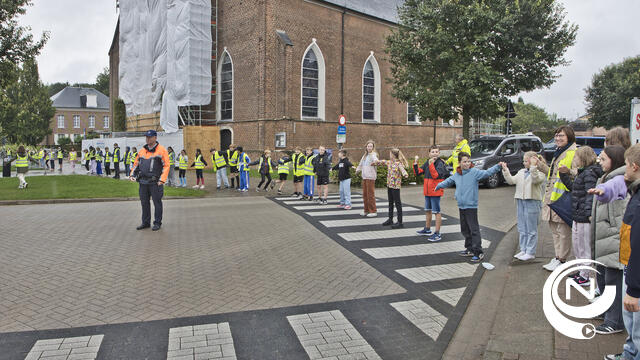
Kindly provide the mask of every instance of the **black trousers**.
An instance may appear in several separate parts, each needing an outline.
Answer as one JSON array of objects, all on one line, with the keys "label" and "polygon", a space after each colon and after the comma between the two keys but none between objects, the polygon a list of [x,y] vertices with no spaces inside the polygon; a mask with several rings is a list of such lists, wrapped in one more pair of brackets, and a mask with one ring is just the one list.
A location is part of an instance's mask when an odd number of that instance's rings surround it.
[{"label": "black trousers", "polygon": [[616,296],[614,302],[610,307],[603,315],[605,325],[611,326],[616,329],[620,329],[624,328],[622,313],[622,298],[623,294],[622,292],[623,270],[620,270],[613,268],[606,267],[598,265],[596,269],[600,272],[596,276],[598,287],[602,293],[606,285],[616,285]]},{"label": "black trousers", "polygon": [[111,173],[110,168],[110,164],[109,162],[105,162],[104,164],[104,168],[106,176],[110,176]]},{"label": "black trousers", "polygon": [[88,172],[90,169],[90,162],[91,161],[87,160],[85,162],[85,167]]},{"label": "black trousers", "polygon": [[156,184],[139,184],[139,195],[142,207],[142,225],[150,225],[151,216],[150,205],[150,199],[152,199],[154,204],[154,220],[153,224],[160,226],[162,222],[163,211],[162,196],[163,198],[164,187]]},{"label": "black trousers", "polygon": [[465,239],[465,248],[476,255],[483,253],[481,239],[480,231],[477,214],[477,208],[471,208],[469,209],[459,209],[461,232]]},{"label": "black trousers", "polygon": [[388,214],[390,220],[393,220],[394,204],[397,211],[397,222],[402,224],[403,220],[402,211],[402,206],[400,196],[400,189],[387,188],[388,192],[389,216]]},{"label": "black trousers", "polygon": [[258,188],[260,188],[265,181],[265,176],[268,180],[265,185],[264,188],[266,190],[272,180],[270,173],[266,173],[268,174],[261,174],[261,180],[257,187]]},{"label": "black trousers", "polygon": [[120,173],[119,162],[114,162],[114,168],[115,174],[114,178],[119,179],[120,177]]}]

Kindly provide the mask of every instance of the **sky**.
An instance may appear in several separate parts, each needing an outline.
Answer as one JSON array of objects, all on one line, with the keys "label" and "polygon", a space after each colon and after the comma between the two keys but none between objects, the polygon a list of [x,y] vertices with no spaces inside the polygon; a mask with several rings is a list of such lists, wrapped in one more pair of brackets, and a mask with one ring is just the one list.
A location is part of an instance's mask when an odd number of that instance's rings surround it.
[{"label": "sky", "polygon": [[[548,112],[572,120],[585,113],[584,89],[589,86],[593,75],[609,64],[621,62],[624,58],[640,55],[640,38],[638,34],[637,16],[640,12],[640,0],[559,0],[566,10],[566,20],[579,26],[576,44],[568,50],[565,57],[572,63],[568,66],[555,69],[560,78],[549,88],[520,94],[526,103],[533,103],[544,108]],[[43,31],[49,31],[51,37],[38,59],[40,75],[44,83],[65,82],[92,83],[104,67],[108,66],[108,51],[112,40],[117,18],[114,0],[33,0],[33,5],[27,9],[27,14],[19,18],[19,24],[30,26],[33,34],[38,38]]]}]

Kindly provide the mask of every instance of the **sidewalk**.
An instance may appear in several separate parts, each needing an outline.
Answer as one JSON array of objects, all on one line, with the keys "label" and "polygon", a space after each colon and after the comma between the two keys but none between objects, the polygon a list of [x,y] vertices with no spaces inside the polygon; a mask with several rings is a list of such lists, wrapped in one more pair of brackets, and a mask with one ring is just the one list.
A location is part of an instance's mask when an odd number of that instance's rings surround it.
[{"label": "sidewalk", "polygon": [[[542,291],[544,283],[550,273],[541,268],[554,256],[553,240],[548,225],[544,222],[539,225],[540,239],[535,260],[525,263],[515,260],[512,256],[517,252],[518,234],[515,226],[504,238],[490,260],[497,269],[485,272],[461,322],[442,359],[461,360],[481,359],[488,360],[548,360],[553,359],[600,360],[607,354],[620,353],[626,336],[625,332],[613,335],[597,335],[591,340],[576,340],[568,338],[555,331],[547,321],[542,310]],[[588,302],[580,296],[575,296],[570,303],[576,305],[584,305]],[[599,325],[602,321],[594,320],[594,325]]]}]

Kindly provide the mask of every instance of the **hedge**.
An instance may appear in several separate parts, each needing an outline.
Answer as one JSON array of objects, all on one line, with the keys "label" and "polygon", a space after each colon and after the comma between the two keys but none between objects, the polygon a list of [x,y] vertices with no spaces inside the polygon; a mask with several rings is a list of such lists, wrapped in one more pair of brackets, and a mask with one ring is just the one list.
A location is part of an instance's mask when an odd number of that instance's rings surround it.
[{"label": "hedge", "polygon": [[[402,178],[402,184],[406,185],[412,182],[419,184],[421,184],[423,180],[423,175],[418,176],[414,175],[413,168],[413,159],[409,159],[409,168],[406,169],[409,175],[408,178]],[[387,166],[377,166],[377,176],[375,186],[382,188],[387,186]],[[352,179],[350,183],[354,186],[362,186],[362,181],[361,172],[356,175],[355,168],[350,169]],[[331,171],[330,178],[332,182],[337,183],[338,181],[338,171]],[[421,167],[429,158],[420,158],[418,161],[418,166]],[[353,163],[354,167],[358,167],[358,163]],[[446,161],[446,158],[442,159]]]}]

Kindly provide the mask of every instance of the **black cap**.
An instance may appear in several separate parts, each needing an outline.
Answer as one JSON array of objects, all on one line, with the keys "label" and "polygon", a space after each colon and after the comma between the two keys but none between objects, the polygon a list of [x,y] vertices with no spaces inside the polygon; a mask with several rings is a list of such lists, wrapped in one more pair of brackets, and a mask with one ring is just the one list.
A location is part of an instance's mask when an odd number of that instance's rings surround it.
[{"label": "black cap", "polygon": [[153,137],[157,136],[157,132],[154,130],[148,130],[145,134],[146,137]]}]

